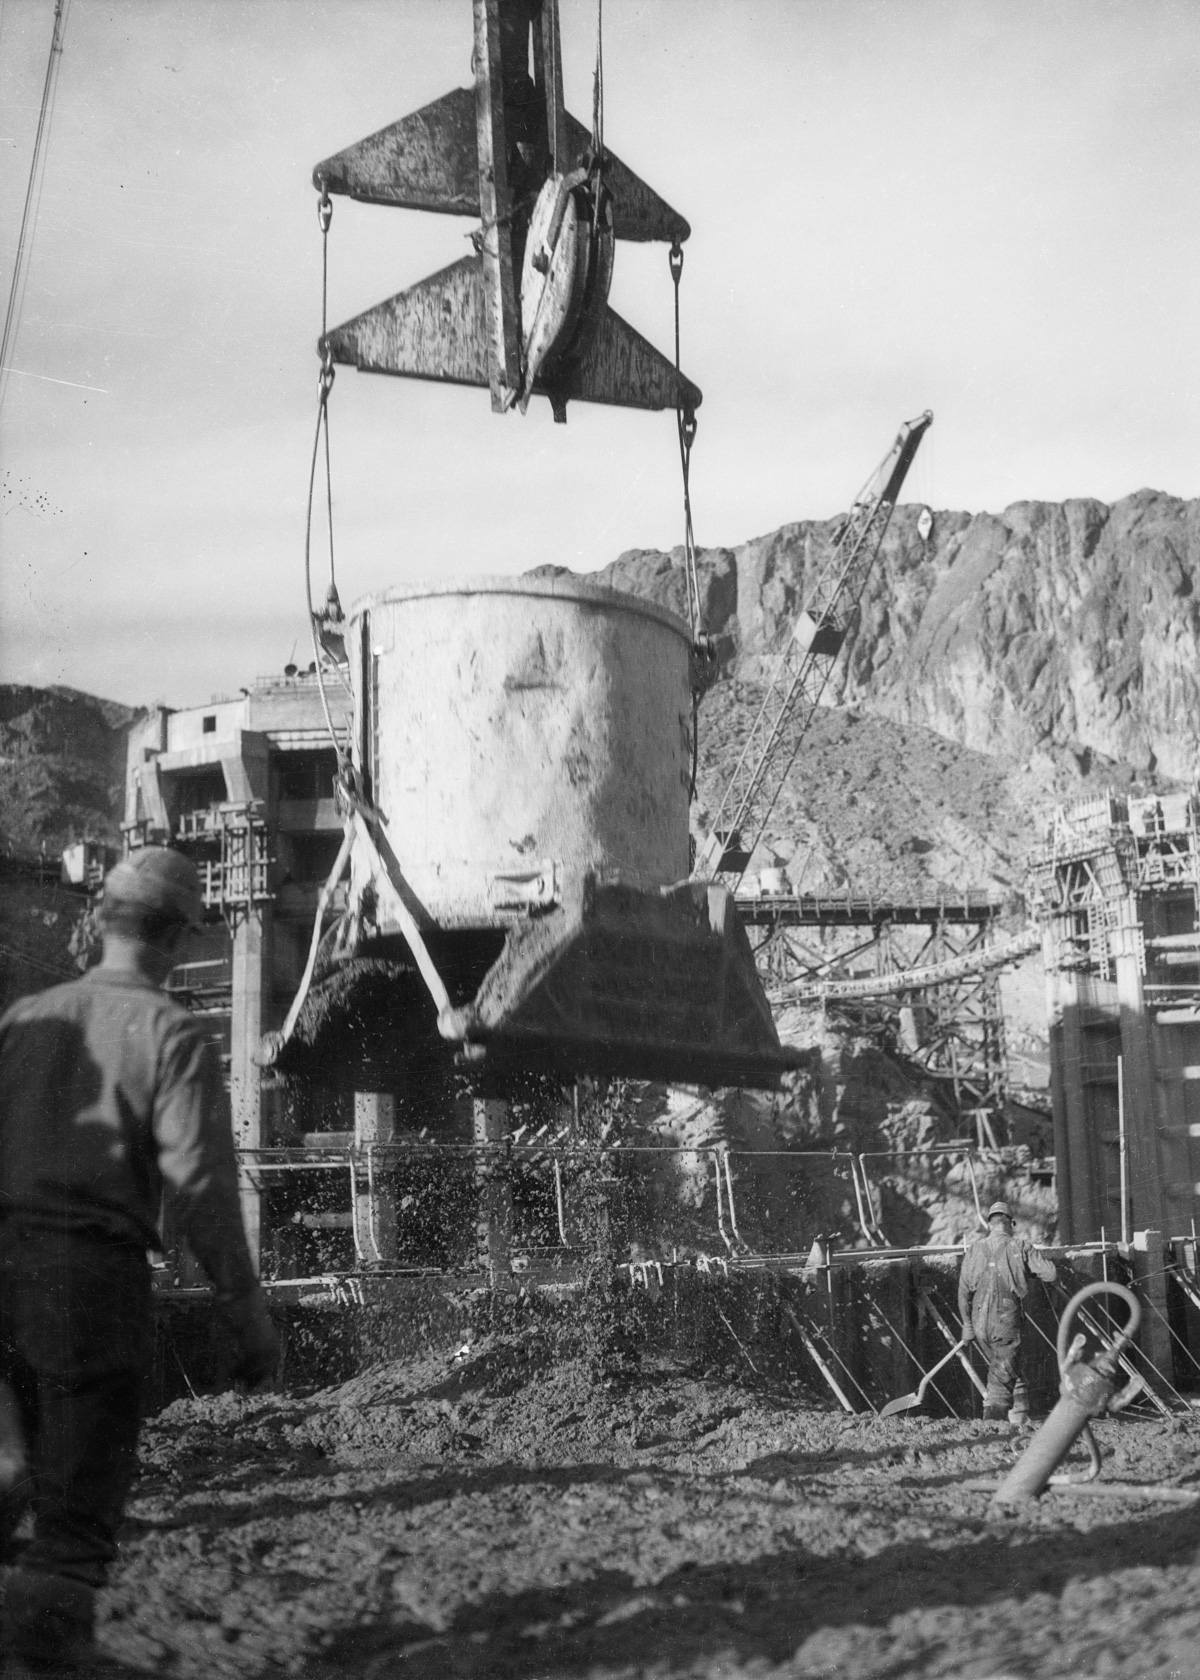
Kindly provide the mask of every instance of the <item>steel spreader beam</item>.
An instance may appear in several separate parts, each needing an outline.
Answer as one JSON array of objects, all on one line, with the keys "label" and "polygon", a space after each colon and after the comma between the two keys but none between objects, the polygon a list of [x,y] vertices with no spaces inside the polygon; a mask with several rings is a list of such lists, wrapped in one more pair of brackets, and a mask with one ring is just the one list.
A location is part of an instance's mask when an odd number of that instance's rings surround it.
[{"label": "steel spreader beam", "polygon": [[[363,202],[481,218],[474,257],[453,265],[332,330],[321,344],[337,361],[375,372],[488,387],[495,411],[508,411],[523,382],[520,291],[526,233],[537,194],[551,176],[563,177],[591,157],[593,134],[564,109],[558,0],[473,0],[475,88],[458,89],[320,162],[312,175],[321,192],[346,194]],[[556,419],[564,419],[569,398],[645,409],[698,408],[702,393],[613,311],[604,308],[595,331],[559,357],[553,387],[535,382],[533,389],[551,398]],[[611,203],[614,237],[622,240],[683,242],[691,233],[687,222],[605,146],[600,174]]]},{"label": "steel spreader beam", "polygon": [[[325,339],[335,362],[374,372],[488,388],[490,381],[485,274],[481,257],[470,256],[332,330]],[[654,410],[698,407],[702,393],[630,325],[606,305],[597,333],[579,365],[549,392],[538,382],[533,389],[557,401],[572,399]]]},{"label": "steel spreader beam", "polygon": [[[366,203],[470,217],[480,216],[475,89],[456,89],[410,115],[318,163],[311,174],[315,187]],[[638,242],[685,242],[690,235],[690,224],[612,152],[606,149],[605,179],[613,199],[613,230],[617,239]],[[590,144],[590,132],[568,112],[564,114],[567,151],[564,169],[574,168]]]}]

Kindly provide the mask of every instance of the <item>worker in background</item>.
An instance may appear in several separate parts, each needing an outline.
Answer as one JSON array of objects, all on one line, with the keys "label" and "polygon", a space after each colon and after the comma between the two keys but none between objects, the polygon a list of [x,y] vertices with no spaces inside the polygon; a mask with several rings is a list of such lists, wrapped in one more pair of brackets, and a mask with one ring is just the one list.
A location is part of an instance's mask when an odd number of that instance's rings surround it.
[{"label": "worker in background", "polygon": [[988,1235],[977,1240],[965,1254],[960,1273],[958,1302],[964,1340],[976,1340],[988,1364],[988,1380],[984,1411],[984,1419],[1022,1421],[1028,1417],[1028,1401],[1021,1375],[1023,1302],[1029,1290],[1029,1272],[1046,1282],[1054,1282],[1056,1266],[1044,1259],[1027,1239],[1015,1237],[1010,1206],[998,1200],[988,1208]]},{"label": "worker in background", "polygon": [[151,1285],[147,1250],[160,1248],[158,1222],[164,1183],[174,1192],[182,1232],[215,1286],[218,1306],[237,1338],[239,1376],[252,1385],[265,1380],[278,1365],[279,1341],[253,1268],[241,1219],[230,1117],[219,1060],[197,1021],[161,990],[203,905],[195,868],[179,853],[152,846],[120,862],[107,877],[101,913],[103,962],[82,978],[21,1000],[0,1019],[0,1375],[15,1397],[29,1467],[0,1498],[0,1542],[10,1551],[16,1522],[32,1504],[35,1534],[9,1574],[3,1614],[7,1649],[24,1662],[70,1669],[93,1664],[94,1597],[117,1553],[116,1537],[134,1470],[144,1379],[152,1346]]}]

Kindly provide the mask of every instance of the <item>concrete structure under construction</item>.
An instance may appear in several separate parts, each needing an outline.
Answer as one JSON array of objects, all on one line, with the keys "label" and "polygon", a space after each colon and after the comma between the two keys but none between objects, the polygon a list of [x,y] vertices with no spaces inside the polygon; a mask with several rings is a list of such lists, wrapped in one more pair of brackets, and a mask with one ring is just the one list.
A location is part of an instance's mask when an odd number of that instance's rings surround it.
[{"label": "concrete structure under construction", "polygon": [[1194,1292],[1196,1219],[1200,1196],[1200,804],[1194,792],[1133,799],[1110,793],[1059,807],[1033,864],[1047,980],[1060,1231],[1066,1242],[1119,1241],[1155,1308],[1144,1329],[1148,1351],[1159,1370],[1171,1368],[1171,1339],[1197,1346]]},{"label": "concrete structure under construction", "polygon": [[[332,800],[336,760],[314,670],[289,669],[278,677],[261,678],[238,696],[183,710],[158,707],[132,729],[128,741],[124,833],[127,850],[148,844],[170,844],[192,857],[200,872],[208,920],[169,982],[171,991],[211,1023],[212,1035],[227,1066],[236,1144],[252,1151],[280,1138],[278,1105],[260,1064],[260,1035],[282,1019],[302,971],[318,898],[341,844],[342,822]],[[248,1183],[243,1204],[253,1244],[258,1248],[260,1198]],[[327,694],[335,726],[345,727],[348,698],[334,683]]]}]

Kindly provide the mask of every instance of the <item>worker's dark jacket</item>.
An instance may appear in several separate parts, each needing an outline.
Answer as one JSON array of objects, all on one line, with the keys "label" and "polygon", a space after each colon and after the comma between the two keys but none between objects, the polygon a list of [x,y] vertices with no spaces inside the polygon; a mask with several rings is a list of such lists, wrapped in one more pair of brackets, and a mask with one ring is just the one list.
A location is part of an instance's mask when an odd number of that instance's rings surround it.
[{"label": "worker's dark jacket", "polygon": [[255,1280],[242,1224],[229,1110],[218,1059],[197,1021],[150,982],[98,968],[81,979],[21,1000],[0,1019],[0,1220],[14,1220],[25,1228],[88,1232],[157,1249],[163,1180],[175,1191],[179,1226],[223,1299],[236,1300],[254,1290]]},{"label": "worker's dark jacket", "polygon": [[959,1313],[964,1326],[969,1322],[980,1339],[985,1342],[1004,1342],[1018,1335],[1021,1319],[1021,1303],[1029,1291],[1028,1271],[1049,1283],[1057,1277],[1054,1265],[1040,1256],[1027,1239],[1009,1235],[1002,1231],[993,1231],[972,1245],[962,1263],[959,1281]]},{"label": "worker's dark jacket", "polygon": [[116,1552],[116,1538],[133,1473],[144,1382],[153,1337],[148,1249],[159,1247],[158,1225],[164,1181],[175,1190],[178,1224],[226,1305],[244,1304],[257,1287],[241,1220],[234,1148],[219,1063],[198,1022],[149,982],[99,969],[80,980],[20,1001],[0,1019],[0,1374],[16,1395],[29,1452],[30,1475],[0,1500],[0,1560],[13,1539],[24,1505],[35,1507],[35,1534],[20,1557],[24,1572],[74,1583],[87,1594],[100,1585]]}]

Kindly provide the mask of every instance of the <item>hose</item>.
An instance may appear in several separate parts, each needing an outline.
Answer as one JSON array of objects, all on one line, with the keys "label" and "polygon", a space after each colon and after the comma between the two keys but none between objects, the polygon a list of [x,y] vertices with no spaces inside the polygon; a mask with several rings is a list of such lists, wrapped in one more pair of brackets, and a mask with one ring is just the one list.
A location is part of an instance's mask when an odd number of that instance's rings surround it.
[{"label": "hose", "polygon": [[1137,1333],[1142,1317],[1141,1304],[1131,1290],[1118,1283],[1098,1281],[1085,1286],[1070,1299],[1059,1324],[1056,1351],[1060,1371],[1068,1362],[1068,1355],[1071,1343],[1070,1332],[1075,1318],[1085,1301],[1093,1297],[1114,1295],[1125,1301],[1131,1312],[1125,1328],[1114,1336],[1110,1352],[1114,1362]]}]

